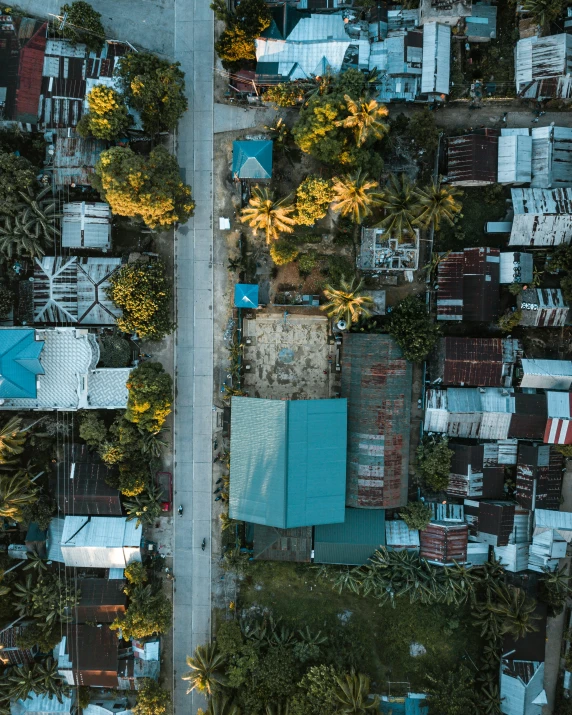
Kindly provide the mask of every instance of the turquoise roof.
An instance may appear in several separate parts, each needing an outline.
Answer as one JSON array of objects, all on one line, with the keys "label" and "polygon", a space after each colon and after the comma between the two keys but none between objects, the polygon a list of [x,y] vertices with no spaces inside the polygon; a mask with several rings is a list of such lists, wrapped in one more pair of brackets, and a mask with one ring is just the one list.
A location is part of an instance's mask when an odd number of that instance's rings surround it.
[{"label": "turquoise roof", "polygon": [[385,513],[383,509],[363,509],[347,508],[345,512],[345,523],[332,524],[316,526],[314,534],[314,559],[315,563],[334,564],[361,565],[366,564],[368,560],[380,546],[385,545]]},{"label": "turquoise roof", "polygon": [[39,358],[44,345],[44,341],[35,341],[35,329],[6,328],[8,329],[0,329],[0,398],[37,398],[36,376],[45,373]]},{"label": "turquoise roof", "polygon": [[386,715],[429,715],[429,708],[423,704],[426,700],[426,694],[411,693],[405,697],[399,697],[383,696],[380,705],[380,712]]},{"label": "turquoise roof", "polygon": [[232,173],[233,177],[237,176],[242,179],[270,179],[272,174],[272,154],[273,142],[270,140],[253,140],[251,141],[237,141],[233,142],[233,160]]},{"label": "turquoise roof", "polygon": [[229,513],[233,519],[280,528],[290,528],[343,522],[345,514],[346,463],[347,449],[347,403],[346,399],[288,401],[233,397],[231,411],[231,449]]},{"label": "turquoise roof", "polygon": [[235,284],[234,303],[235,307],[244,308],[258,308],[259,304],[259,289],[257,284]]}]

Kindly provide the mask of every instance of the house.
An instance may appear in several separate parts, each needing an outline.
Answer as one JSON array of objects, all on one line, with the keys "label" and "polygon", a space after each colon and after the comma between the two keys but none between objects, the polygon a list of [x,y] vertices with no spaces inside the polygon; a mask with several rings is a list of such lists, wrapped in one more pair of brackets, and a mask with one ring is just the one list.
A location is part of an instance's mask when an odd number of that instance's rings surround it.
[{"label": "house", "polygon": [[466,524],[443,522],[431,522],[427,527],[419,532],[420,544],[420,556],[432,563],[439,565],[452,565],[456,562],[461,563],[465,562],[467,554],[468,528]]},{"label": "house", "polygon": [[379,74],[378,80],[375,85],[376,92],[375,97],[379,102],[387,102],[399,100],[414,101],[421,92],[422,65],[424,36],[421,31],[404,31],[388,37],[382,41],[372,42],[369,58],[369,70],[376,68]]},{"label": "house", "polygon": [[468,42],[487,42],[492,39],[496,39],[497,19],[497,7],[486,2],[474,2],[472,6],[471,14],[465,17],[465,32]]},{"label": "house", "polygon": [[380,700],[379,711],[385,715],[429,715],[429,709],[424,703],[427,697],[426,694],[408,692],[405,696],[401,696],[381,695]]},{"label": "house", "polygon": [[500,283],[505,285],[514,283],[523,284],[532,283],[534,276],[533,257],[531,253],[517,252],[502,252],[500,255]]},{"label": "house", "polygon": [[80,599],[78,605],[71,613],[75,623],[82,624],[110,624],[117,618],[121,618],[125,613],[127,602],[127,598],[124,592],[125,581],[119,580],[110,580],[102,578],[78,578],[76,584],[80,594]]},{"label": "house", "polygon": [[456,186],[484,186],[497,182],[499,130],[486,128],[475,130],[469,134],[462,136],[449,138],[447,148],[447,183]]},{"label": "house", "polygon": [[0,328],[0,369],[3,379],[0,383],[0,397],[4,410],[33,409],[45,410],[110,409],[126,409],[128,393],[126,384],[131,368],[95,368],[99,360],[99,348],[95,337],[84,330],[66,327],[41,329],[23,328]]},{"label": "house", "polygon": [[314,527],[314,562],[322,564],[339,564],[360,566],[366,564],[378,548],[385,545],[385,511],[380,509],[363,510],[346,508],[344,523],[339,524],[321,525]]},{"label": "house", "polygon": [[512,377],[517,357],[522,350],[518,340],[507,338],[470,338],[447,337],[439,339],[431,361],[431,383],[446,386],[509,387],[512,383]]},{"label": "house", "polygon": [[62,230],[62,247],[77,249],[92,249],[107,252],[111,247],[111,210],[108,204],[100,202],[87,202],[68,202],[63,205]]},{"label": "house", "polygon": [[234,304],[236,308],[255,309],[259,307],[259,286],[256,284],[235,284],[234,300]]},{"label": "house", "polygon": [[312,542],[312,527],[303,527],[284,529],[257,524],[252,524],[253,556],[255,560],[307,563],[311,562]]},{"label": "house", "polygon": [[572,512],[557,511],[537,508],[534,513],[534,529],[533,536],[537,536],[547,531],[554,530],[569,544],[572,540]]},{"label": "house", "polygon": [[33,288],[34,324],[114,325],[122,313],[108,296],[107,291],[110,287],[110,277],[121,267],[122,258],[61,256],[55,257],[45,256],[35,259]]},{"label": "house", "polygon": [[494,546],[507,546],[514,527],[515,503],[504,501],[474,501],[466,498],[464,502],[465,510],[465,518],[469,526],[470,533],[474,540]]},{"label": "house", "polygon": [[48,531],[48,558],[59,563],[64,563],[69,567],[88,568],[123,569],[131,562],[141,560],[142,527],[136,525],[136,520],[129,521],[124,517],[71,516],[63,518],[53,518]]},{"label": "house", "polygon": [[515,500],[523,507],[530,510],[540,509],[559,510],[562,480],[563,457],[553,446],[542,444],[526,444],[520,441],[518,449]]},{"label": "house", "polygon": [[423,28],[423,45],[421,89],[421,93],[431,99],[443,99],[449,94],[450,88],[451,28],[447,25],[435,22],[425,22]]},{"label": "house", "polygon": [[502,128],[498,143],[498,167],[497,182],[504,184],[518,184],[529,183],[532,178],[532,154],[533,146],[529,128]]},{"label": "house", "polygon": [[361,235],[361,246],[358,258],[358,266],[363,270],[394,274],[417,270],[419,258],[419,232],[416,228],[414,237],[407,236],[402,240],[388,237],[387,232],[381,228],[362,228]]},{"label": "house", "polygon": [[30,693],[25,700],[20,699],[10,701],[10,715],[71,715],[76,712],[75,701],[75,691],[71,690],[68,695],[63,695],[60,701],[57,697],[45,694],[41,694]]},{"label": "house", "polygon": [[527,99],[568,98],[572,96],[572,36],[565,34],[544,37],[532,36],[517,41],[515,59],[515,71],[516,91],[519,96]]},{"label": "house", "polygon": [[386,529],[386,545],[388,549],[396,550],[400,550],[404,549],[413,550],[419,549],[420,544],[419,533],[418,529],[410,529],[404,521],[399,518],[394,520],[387,520],[385,525]]},{"label": "house", "polygon": [[[572,187],[572,128],[565,127],[547,126],[532,129],[532,173],[531,188],[554,189]],[[572,36],[566,35],[570,40],[570,51],[572,57]],[[572,76],[568,81],[572,84]]]},{"label": "house", "polygon": [[560,566],[560,559],[565,558],[567,554],[567,541],[557,530],[550,529],[533,535],[529,551],[528,563],[526,567],[531,571],[542,572],[548,569],[554,571]]},{"label": "house", "polygon": [[83,708],[83,715],[130,715],[131,712],[129,704],[126,698],[122,699],[114,700],[98,700],[95,702],[91,702],[87,707]]},{"label": "house", "polygon": [[231,518],[283,529],[343,522],[345,513],[347,438],[347,401],[340,399],[286,401],[239,397],[233,397],[231,415],[231,447],[229,513]]},{"label": "house", "polygon": [[[504,496],[504,465],[511,462],[499,460],[499,445],[490,443],[478,445],[469,445],[450,440],[447,447],[453,451],[451,463],[447,493],[452,496],[471,498],[500,499]],[[514,441],[514,450],[516,459],[516,441]]]},{"label": "house", "polygon": [[509,246],[524,246],[547,247],[569,242],[572,235],[572,189],[567,188],[551,189],[527,188],[513,188],[511,191],[514,216],[509,242]]},{"label": "house", "polygon": [[560,288],[533,288],[522,291],[517,297],[517,305],[521,313],[520,325],[536,327],[563,327],[567,322],[569,310],[568,304],[565,302]]},{"label": "house", "polygon": [[451,253],[439,263],[437,281],[437,320],[493,322],[499,317],[499,273],[500,253],[498,249],[488,248],[468,248],[463,251]]},{"label": "house", "polygon": [[529,359],[522,358],[520,367],[518,371],[520,375],[519,384],[521,388],[537,388],[551,390],[570,390],[572,386],[572,361],[561,360]]},{"label": "house", "polygon": [[100,627],[92,625],[68,625],[64,631],[65,634],[55,650],[58,663],[58,672],[66,684],[73,686],[113,688],[118,688],[119,652],[119,641],[115,632],[106,627]]},{"label": "house", "polygon": [[246,141],[233,141],[233,153],[232,176],[233,180],[242,179],[246,179],[263,180],[270,179],[272,175],[272,162],[273,142],[269,140],[250,140]]},{"label": "house", "polygon": [[412,365],[404,358],[401,350],[390,336],[378,334],[346,333],[344,337],[343,363],[340,395],[348,401],[347,476],[347,506],[367,508],[394,508],[407,504],[412,378]]},{"label": "house", "polygon": [[544,688],[544,662],[519,660],[512,660],[504,657],[501,662],[500,695],[500,711],[507,715],[541,715],[543,707],[548,702]]},{"label": "house", "polygon": [[568,392],[564,392],[546,391],[548,417],[544,437],[544,442],[548,444],[572,444],[572,428],[571,401],[572,393]]},{"label": "house", "polygon": [[19,636],[23,634],[25,627],[17,625],[10,625],[0,630],[0,662],[6,665],[12,665],[16,666],[33,663],[39,650],[37,645],[30,648],[20,648],[16,642]]},{"label": "house", "polygon": [[54,130],[55,143],[47,149],[50,162],[45,168],[45,172],[53,171],[53,185],[57,188],[83,186],[91,186],[91,178],[100,155],[107,147],[105,142],[95,139],[85,139],[76,134],[65,129]]},{"label": "house", "polygon": [[472,11],[472,0],[447,0],[447,2],[442,2],[439,0],[421,0],[420,7],[420,16],[422,25],[428,22],[438,22],[453,27],[458,24],[461,19],[471,15]]}]

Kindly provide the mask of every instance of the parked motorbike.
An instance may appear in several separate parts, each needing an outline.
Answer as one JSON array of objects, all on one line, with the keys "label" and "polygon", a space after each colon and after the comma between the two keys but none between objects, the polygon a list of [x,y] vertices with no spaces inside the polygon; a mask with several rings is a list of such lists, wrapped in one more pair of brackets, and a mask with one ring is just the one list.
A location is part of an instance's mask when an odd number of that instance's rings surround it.
[{"label": "parked motorbike", "polygon": [[203,538],[201,547],[204,552],[206,545],[206,538]]}]

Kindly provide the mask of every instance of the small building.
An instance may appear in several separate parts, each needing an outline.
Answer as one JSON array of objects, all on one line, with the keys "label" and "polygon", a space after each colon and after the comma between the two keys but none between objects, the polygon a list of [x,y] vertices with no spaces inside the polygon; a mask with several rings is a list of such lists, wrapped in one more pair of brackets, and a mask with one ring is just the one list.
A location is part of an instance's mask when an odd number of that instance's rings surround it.
[{"label": "small building", "polygon": [[516,91],[518,96],[528,99],[568,98],[572,96],[572,36],[564,34],[543,37],[533,36],[521,39],[517,42],[515,57],[515,71]]},{"label": "small building", "polygon": [[311,562],[312,542],[312,527],[301,527],[286,529],[281,529],[269,526],[253,524],[253,556],[255,560],[307,563]]},{"label": "small building", "polygon": [[486,2],[475,2],[472,6],[471,14],[465,17],[465,32],[468,42],[487,42],[492,39],[496,39],[497,19],[497,7]]},{"label": "small building", "polygon": [[506,546],[509,542],[514,526],[515,507],[514,503],[503,501],[475,501],[466,498],[464,502],[465,510],[465,518],[469,526],[470,533],[474,540],[494,546]]},{"label": "small building", "polygon": [[239,397],[233,397],[231,415],[231,448],[229,514],[231,518],[283,529],[343,522],[345,514],[347,435],[347,401],[342,399],[286,401]]},{"label": "small building", "polygon": [[568,391],[572,386],[572,361],[541,359],[529,359],[521,358],[520,376],[520,388],[537,388],[551,390],[564,390]]},{"label": "small building", "polygon": [[534,527],[533,538],[547,531],[554,530],[558,534],[569,544],[572,540],[572,512],[550,510],[537,508],[534,513]]},{"label": "small building", "polygon": [[513,284],[511,283],[526,284],[532,282],[534,276],[533,257],[531,253],[517,252],[504,252],[500,254],[500,284]]},{"label": "small building", "polygon": [[232,176],[233,180],[244,179],[262,180],[271,179],[272,175],[273,147],[273,142],[270,140],[246,140],[246,141],[233,141],[233,153]]},{"label": "small building", "polygon": [[432,522],[424,529],[419,532],[420,540],[420,556],[430,562],[440,565],[452,565],[456,562],[461,563],[466,562],[468,537],[468,528],[466,524],[461,524],[445,522]]},{"label": "small building", "polygon": [[569,243],[572,235],[572,190],[567,188],[551,189],[527,188],[513,188],[511,192],[514,215],[509,245],[513,246],[525,246],[546,247]]},{"label": "small building", "polygon": [[314,534],[314,562],[322,564],[339,564],[360,566],[366,564],[378,548],[385,545],[385,510],[362,510],[350,508],[346,508],[345,519],[342,524],[320,525],[315,527]]},{"label": "small building", "polygon": [[406,31],[394,34],[381,41],[372,42],[369,58],[369,70],[376,68],[379,73],[379,78],[376,83],[376,99],[381,102],[400,101],[414,101],[420,93],[421,85],[423,45],[423,33],[419,31]]},{"label": "small building", "polygon": [[77,607],[71,611],[75,623],[82,624],[110,624],[117,618],[121,618],[125,613],[127,602],[127,598],[124,592],[125,581],[119,580],[110,580],[102,578],[78,578],[76,584],[80,594],[80,599]]},{"label": "small building", "polygon": [[70,693],[61,697],[61,701],[56,697],[52,695],[30,693],[26,699],[10,700],[10,715],[71,715],[76,712],[75,701],[75,691],[71,689]]},{"label": "small building", "polygon": [[497,320],[499,312],[499,273],[500,253],[498,249],[488,248],[468,248],[461,252],[452,252],[438,264],[437,291],[437,320],[491,322]]},{"label": "small building", "polygon": [[111,210],[108,204],[101,202],[71,202],[63,204],[62,230],[62,244],[64,248],[100,250],[106,253],[111,247]]},{"label": "small building", "polygon": [[380,700],[379,711],[385,715],[429,715],[429,708],[424,704],[427,698],[426,694],[410,692],[403,696],[381,695]]},{"label": "small building", "polygon": [[91,702],[88,706],[82,709],[84,715],[130,715],[131,713],[127,699],[113,700],[102,700],[104,699]]},{"label": "small building", "polygon": [[53,170],[53,185],[57,188],[83,186],[91,186],[91,179],[97,162],[101,153],[107,148],[105,142],[95,139],[84,139],[75,134],[68,136],[68,130],[60,129],[54,131],[56,137],[53,149],[48,148],[48,152],[52,162],[46,167],[46,171]]},{"label": "small building", "polygon": [[469,134],[462,136],[449,138],[447,152],[447,183],[456,186],[485,186],[497,182],[499,130],[486,128],[475,130]]},{"label": "small building", "polygon": [[513,573],[517,573],[525,571],[529,568],[529,559],[530,543],[509,543],[508,545],[500,547],[494,547],[494,556],[501,564],[504,570]]},{"label": "small building", "polygon": [[515,499],[522,507],[531,510],[538,508],[559,511],[562,482],[563,457],[553,446],[541,444],[527,444],[520,442],[518,449]]},{"label": "small building", "polygon": [[535,327],[564,327],[568,318],[569,308],[564,299],[560,288],[533,288],[522,291],[517,297],[518,308],[521,312],[520,325]]},{"label": "small building", "polygon": [[0,630],[0,662],[6,665],[11,665],[15,666],[33,663],[39,650],[37,645],[30,648],[20,648],[16,642],[19,636],[23,634],[26,626],[14,625],[10,625]]},{"label": "small building", "polygon": [[501,499],[504,495],[504,462],[499,462],[498,447],[495,454],[490,448],[497,445],[491,444],[471,445],[450,441],[447,446],[454,452],[451,463],[447,493],[452,496],[467,498]]},{"label": "small building", "polygon": [[69,567],[88,568],[123,569],[133,561],[141,561],[142,526],[136,526],[136,520],[129,521],[124,517],[67,516],[63,519],[52,519],[48,532],[48,558]]},{"label": "small building", "polygon": [[421,94],[428,95],[429,99],[443,99],[449,95],[450,87],[451,28],[447,25],[436,22],[426,22],[423,26],[423,44],[421,90]]},{"label": "small building", "polygon": [[389,335],[375,334],[347,333],[344,337],[341,394],[348,401],[348,427],[347,506],[366,508],[395,508],[406,505],[409,473],[409,450],[412,382],[412,366],[403,356],[401,349]]},{"label": "small building", "polygon": [[257,309],[259,306],[259,286],[256,284],[235,284],[234,300],[234,304],[236,308],[253,309]]},{"label": "small building", "polygon": [[553,529],[549,529],[533,536],[529,551],[528,565],[525,567],[532,571],[542,572],[548,569],[553,571],[559,568],[560,559],[565,558],[567,554],[567,541],[560,533]]},{"label": "small building", "polygon": [[39,324],[115,325],[122,312],[109,297],[107,291],[110,287],[110,278],[120,267],[122,262],[121,258],[96,257],[55,257],[45,256],[35,259],[34,268],[33,298],[34,304],[34,323]]},{"label": "small building", "polygon": [[410,529],[404,521],[400,519],[386,521],[385,525],[386,537],[386,545],[388,549],[397,550],[401,550],[405,549],[412,550],[418,550],[420,545],[419,532],[417,529]]},{"label": "small building", "polygon": [[500,697],[500,711],[506,715],[541,715],[543,707],[547,702],[547,697],[544,688],[544,662],[517,660],[503,658],[501,662]]},{"label": "small building", "polygon": [[429,22],[438,22],[453,27],[457,25],[461,19],[471,15],[472,9],[472,0],[447,0],[447,2],[442,2],[439,0],[421,0],[420,7],[420,20],[422,24]]},{"label": "small building", "polygon": [[505,387],[511,386],[514,366],[521,349],[519,340],[503,338],[468,338],[446,337],[439,339],[431,365],[431,383],[446,386]]},{"label": "small building", "polygon": [[100,627],[92,625],[68,625],[65,630],[65,634],[56,649],[58,665],[58,671],[65,683],[72,686],[97,687],[116,689],[118,685],[119,655],[119,641],[115,632],[106,627]]},{"label": "small building", "polygon": [[532,176],[532,139],[528,129],[516,129],[502,128],[498,143],[498,173],[497,177],[498,183],[507,184],[517,184],[530,183]]},{"label": "small building", "polygon": [[406,237],[404,241],[388,237],[386,231],[381,228],[362,228],[360,253],[358,259],[358,266],[363,270],[394,274],[417,270],[419,257],[419,232],[416,228],[414,237]]},{"label": "small building", "polygon": [[[572,128],[565,127],[547,126],[532,129],[532,173],[531,188],[554,189],[572,187]],[[570,40],[570,52],[572,58],[572,36],[566,35]],[[569,80],[572,88],[572,76]]]}]

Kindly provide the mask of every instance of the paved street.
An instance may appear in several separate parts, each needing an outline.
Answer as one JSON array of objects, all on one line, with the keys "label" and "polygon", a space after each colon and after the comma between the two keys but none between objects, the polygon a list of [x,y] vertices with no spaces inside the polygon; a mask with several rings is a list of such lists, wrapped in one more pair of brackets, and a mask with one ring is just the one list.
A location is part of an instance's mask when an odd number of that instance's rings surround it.
[{"label": "paved street", "polygon": [[[213,58],[214,16],[205,0],[175,0],[175,57],[186,75],[189,109],[180,123],[176,140],[178,160],[187,182],[191,185],[196,203],[195,217],[176,231],[175,264],[177,324],[175,359],[176,373],[175,430],[175,506],[184,505],[184,516],[175,518],[174,551],[175,592],[174,597],[174,715],[196,711],[205,701],[197,694],[186,696],[186,683],[179,678],[186,670],[185,658],[200,644],[211,639],[211,522],[212,498],[213,344],[213,235],[212,224],[213,202],[212,184],[213,144]],[[201,551],[202,538],[207,538],[207,549]]]}]

